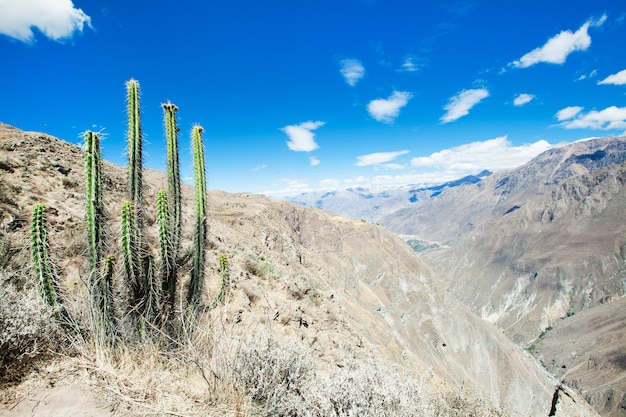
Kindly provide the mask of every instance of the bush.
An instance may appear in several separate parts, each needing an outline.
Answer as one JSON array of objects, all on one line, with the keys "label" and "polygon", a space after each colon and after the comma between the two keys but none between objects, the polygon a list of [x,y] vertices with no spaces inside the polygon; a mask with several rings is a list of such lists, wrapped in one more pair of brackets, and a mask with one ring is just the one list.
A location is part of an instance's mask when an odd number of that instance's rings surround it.
[{"label": "bush", "polygon": [[5,273],[0,273],[0,379],[10,381],[24,376],[24,371],[32,361],[47,352],[58,338],[59,331],[56,326],[55,313],[50,307],[46,306],[34,287],[25,286],[21,288],[16,282],[16,275]]},{"label": "bush", "polygon": [[318,372],[309,352],[295,341],[280,344],[266,335],[248,338],[236,351],[233,363],[233,379],[243,390],[258,408],[259,416],[292,417],[339,417],[358,416],[362,417],[409,416],[434,416],[434,408],[422,391],[422,384],[410,377],[404,377],[395,369],[383,369],[374,358],[359,357],[352,352],[348,352],[346,362],[342,368],[334,368],[325,373]]}]

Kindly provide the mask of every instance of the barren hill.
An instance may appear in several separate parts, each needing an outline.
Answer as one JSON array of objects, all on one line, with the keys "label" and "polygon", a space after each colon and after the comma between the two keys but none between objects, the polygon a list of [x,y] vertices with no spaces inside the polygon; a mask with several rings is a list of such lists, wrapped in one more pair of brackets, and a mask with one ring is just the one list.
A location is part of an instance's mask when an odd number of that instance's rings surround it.
[{"label": "barren hill", "polygon": [[[425,395],[465,392],[484,402],[483,414],[488,416],[489,403],[503,407],[509,415],[595,416],[577,391],[561,386],[526,353],[493,327],[474,314],[445,289],[441,280],[400,238],[380,227],[360,221],[334,217],[324,212],[247,194],[234,195],[212,190],[209,194],[209,238],[207,299],[219,289],[216,275],[219,253],[227,254],[231,267],[230,289],[224,303],[210,313],[221,339],[229,340],[266,332],[280,345],[293,341],[303,345],[320,370],[330,374],[334,369],[349,369],[349,357],[369,356],[397,371],[398,379],[408,374],[422,381]],[[26,263],[28,224],[33,205],[41,202],[47,206],[52,258],[56,260],[69,299],[80,300],[84,293],[82,278],[85,266],[82,154],[80,148],[44,134],[26,132],[0,123],[0,231],[11,243],[12,262]],[[106,163],[103,173],[108,222],[110,252],[116,252],[119,211],[125,196],[125,169]],[[148,208],[165,181],[164,173],[146,171]],[[186,204],[186,219],[191,219],[190,204]],[[193,194],[188,186],[183,192],[186,199]],[[185,238],[189,240],[190,226],[186,224]]]}]

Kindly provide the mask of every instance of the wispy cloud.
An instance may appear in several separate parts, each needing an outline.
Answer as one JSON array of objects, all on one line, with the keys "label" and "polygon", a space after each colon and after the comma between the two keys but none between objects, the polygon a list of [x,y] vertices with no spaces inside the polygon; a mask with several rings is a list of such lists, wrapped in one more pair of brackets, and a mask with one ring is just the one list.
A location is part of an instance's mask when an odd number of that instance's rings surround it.
[{"label": "wispy cloud", "polygon": [[604,79],[598,82],[598,84],[603,84],[622,85],[626,85],[626,69],[625,69],[617,73],[608,76]]},{"label": "wispy cloud", "polygon": [[389,124],[393,123],[398,116],[401,108],[405,106],[412,97],[412,93],[408,92],[395,91],[386,99],[381,98],[370,101],[368,105],[368,111],[371,117],[378,121]]},{"label": "wispy cloud", "polygon": [[595,69],[593,70],[587,74],[581,74],[576,80],[576,81],[580,81],[584,80],[588,78],[594,78],[597,74],[597,70]]},{"label": "wispy cloud", "polygon": [[320,160],[313,156],[312,155],[309,159],[310,161],[310,165],[313,166],[318,166],[320,164]]},{"label": "wispy cloud", "polygon": [[346,82],[351,86],[355,86],[360,79],[365,75],[365,69],[362,64],[358,60],[354,59],[344,59],[340,61],[340,71]]},{"label": "wispy cloud", "polygon": [[266,164],[260,164],[251,169],[251,171],[256,172],[260,171],[268,167],[267,166]]},{"label": "wispy cloud", "polygon": [[467,115],[472,108],[485,98],[489,97],[489,90],[482,88],[480,89],[474,89],[462,90],[461,92],[449,99],[448,104],[443,108],[447,112],[439,119],[443,123],[449,123]]},{"label": "wispy cloud", "polygon": [[305,179],[283,178],[278,180],[278,190],[267,190],[262,193],[270,196],[281,197],[295,195],[310,191],[312,190],[309,185],[309,181]]},{"label": "wispy cloud", "polygon": [[557,112],[555,117],[560,121],[568,120],[573,118],[583,110],[583,107],[577,106],[570,106],[560,110]]},{"label": "wispy cloud", "polygon": [[91,18],[80,9],[76,8],[71,0],[21,0],[17,1],[4,0],[0,2],[0,33],[26,43],[32,43],[34,39],[33,27],[35,27],[52,40],[59,41],[71,38],[76,31],[82,32],[85,25],[91,27]]},{"label": "wispy cloud", "polygon": [[532,94],[522,93],[517,95],[514,99],[513,104],[518,107],[526,104],[529,103],[536,98],[536,96]]},{"label": "wispy cloud", "polygon": [[544,45],[533,50],[525,54],[518,60],[512,62],[508,65],[518,68],[526,68],[539,63],[563,64],[571,53],[577,51],[584,51],[588,49],[591,44],[591,38],[588,32],[589,28],[601,26],[606,20],[608,16],[604,15],[596,20],[589,20],[582,25],[575,33],[569,30],[563,31],[548,40]]},{"label": "wispy cloud", "polygon": [[424,60],[418,57],[410,55],[405,58],[398,71],[403,72],[416,72],[421,70],[425,65]]},{"label": "wispy cloud", "polygon": [[410,152],[409,150],[400,150],[402,151],[382,152],[373,153],[365,155],[357,156],[357,161],[355,165],[359,166],[363,166],[376,165],[386,164],[394,160],[398,157],[406,154]]},{"label": "wispy cloud", "polygon": [[436,152],[426,157],[419,157],[411,159],[411,166],[418,168],[434,168],[441,169],[447,172],[453,172],[458,176],[467,175],[485,169],[493,171],[518,167],[553,146],[544,140],[540,140],[534,143],[526,144],[516,147],[511,145],[506,136],[502,136],[493,139],[466,144]]},{"label": "wispy cloud", "polygon": [[324,125],[326,122],[318,121],[309,121],[296,125],[289,125],[280,129],[285,132],[290,139],[287,143],[290,150],[294,151],[309,152],[319,148],[318,144],[314,141],[314,135],[312,131]]},{"label": "wispy cloud", "polygon": [[621,107],[611,106],[599,111],[594,109],[584,114],[582,107],[572,106],[563,109],[556,113],[556,118],[561,122],[559,126],[569,129],[590,129],[599,130],[626,129],[626,107]]}]

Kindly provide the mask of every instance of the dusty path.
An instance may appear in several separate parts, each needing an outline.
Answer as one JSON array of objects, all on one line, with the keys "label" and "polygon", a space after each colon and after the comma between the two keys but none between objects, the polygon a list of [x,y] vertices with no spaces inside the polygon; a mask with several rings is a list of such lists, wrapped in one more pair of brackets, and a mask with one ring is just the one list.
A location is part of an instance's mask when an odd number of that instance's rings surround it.
[{"label": "dusty path", "polygon": [[0,417],[107,417],[129,415],[125,410],[116,411],[108,404],[99,398],[97,394],[87,388],[74,384],[57,386],[50,388],[40,388],[34,389],[12,403],[0,405]]}]

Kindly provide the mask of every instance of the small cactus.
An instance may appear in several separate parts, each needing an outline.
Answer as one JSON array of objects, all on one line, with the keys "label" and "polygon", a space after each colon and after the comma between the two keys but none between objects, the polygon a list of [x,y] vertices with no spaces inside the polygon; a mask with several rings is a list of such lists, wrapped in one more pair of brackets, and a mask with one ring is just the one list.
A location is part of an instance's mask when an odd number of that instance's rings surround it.
[{"label": "small cactus", "polygon": [[31,241],[32,257],[35,270],[37,277],[38,286],[41,296],[47,304],[54,308],[58,307],[57,287],[57,283],[51,267],[49,256],[49,248],[47,239],[45,209],[44,204],[37,204],[34,209],[31,224]]},{"label": "small cactus", "polygon": [[212,303],[210,307],[211,309],[217,307],[223,300],[228,290],[230,282],[230,273],[226,254],[222,253],[219,257],[219,269],[218,271],[220,278],[221,283],[219,291]]}]

